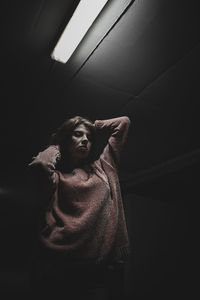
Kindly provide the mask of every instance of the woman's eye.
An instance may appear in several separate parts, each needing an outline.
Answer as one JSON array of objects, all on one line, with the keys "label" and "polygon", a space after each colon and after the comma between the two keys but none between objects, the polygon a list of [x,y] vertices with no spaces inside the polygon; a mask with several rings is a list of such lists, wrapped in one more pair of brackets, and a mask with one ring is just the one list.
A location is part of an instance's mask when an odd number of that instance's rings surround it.
[{"label": "woman's eye", "polygon": [[81,136],[81,132],[77,131],[75,131],[74,134],[74,136],[79,137]]}]

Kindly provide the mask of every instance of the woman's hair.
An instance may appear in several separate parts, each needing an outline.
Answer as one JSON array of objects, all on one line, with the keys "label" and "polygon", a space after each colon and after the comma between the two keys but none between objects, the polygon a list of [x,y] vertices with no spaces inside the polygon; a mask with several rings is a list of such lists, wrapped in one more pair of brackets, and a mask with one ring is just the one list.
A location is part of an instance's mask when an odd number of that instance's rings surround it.
[{"label": "woman's hair", "polygon": [[92,121],[86,118],[84,118],[80,116],[76,116],[71,118],[70,118],[63,122],[61,126],[57,129],[55,133],[53,133],[50,139],[50,145],[59,145],[61,150],[61,154],[63,153],[62,152],[67,150],[72,140],[72,134],[76,127],[82,124],[83,124],[89,129],[91,133],[91,137],[92,145],[89,156],[91,161],[95,140],[96,132],[95,127]]}]

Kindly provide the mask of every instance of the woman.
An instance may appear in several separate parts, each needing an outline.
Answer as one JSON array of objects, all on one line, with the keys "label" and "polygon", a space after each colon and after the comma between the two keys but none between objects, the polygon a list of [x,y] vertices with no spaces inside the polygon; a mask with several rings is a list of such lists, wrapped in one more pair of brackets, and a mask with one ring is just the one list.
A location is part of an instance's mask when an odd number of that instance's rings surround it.
[{"label": "woman", "polygon": [[[71,295],[73,299],[96,299],[123,299],[122,291],[119,287],[122,265],[129,252],[129,243],[117,170],[121,151],[127,136],[130,120],[127,116],[105,120],[97,120],[93,123],[85,118],[77,116],[64,122],[52,137],[51,144],[48,148],[38,154],[28,166],[40,172],[45,180],[45,203],[47,203],[39,230],[40,250],[34,265],[35,271],[34,289],[53,298],[59,294]],[[107,143],[99,157],[95,157],[95,140],[101,133],[108,137]],[[117,287],[114,279],[119,280]]]}]

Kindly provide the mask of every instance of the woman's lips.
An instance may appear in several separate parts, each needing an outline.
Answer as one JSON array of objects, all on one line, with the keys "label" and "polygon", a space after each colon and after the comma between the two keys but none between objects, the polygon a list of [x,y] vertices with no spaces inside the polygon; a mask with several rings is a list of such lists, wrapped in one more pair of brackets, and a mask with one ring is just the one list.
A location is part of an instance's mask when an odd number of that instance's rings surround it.
[{"label": "woman's lips", "polygon": [[79,146],[78,149],[85,151],[89,150],[88,149],[86,146]]}]

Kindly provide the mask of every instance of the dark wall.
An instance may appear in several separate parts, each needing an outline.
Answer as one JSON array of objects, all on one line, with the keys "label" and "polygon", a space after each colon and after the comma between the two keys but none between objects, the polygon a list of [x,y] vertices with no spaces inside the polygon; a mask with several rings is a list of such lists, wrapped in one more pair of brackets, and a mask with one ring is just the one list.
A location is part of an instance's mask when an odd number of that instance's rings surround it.
[{"label": "dark wall", "polygon": [[199,176],[200,164],[196,164],[180,171],[171,173],[138,185],[133,185],[129,192],[124,195],[128,227],[132,251],[127,267],[126,274],[126,288],[127,294],[130,299],[179,299],[183,297],[190,298],[194,296],[197,291],[198,286],[196,283],[196,267],[198,260],[198,253],[199,249],[197,240],[199,224],[198,211],[198,200],[200,195],[199,188]]}]

